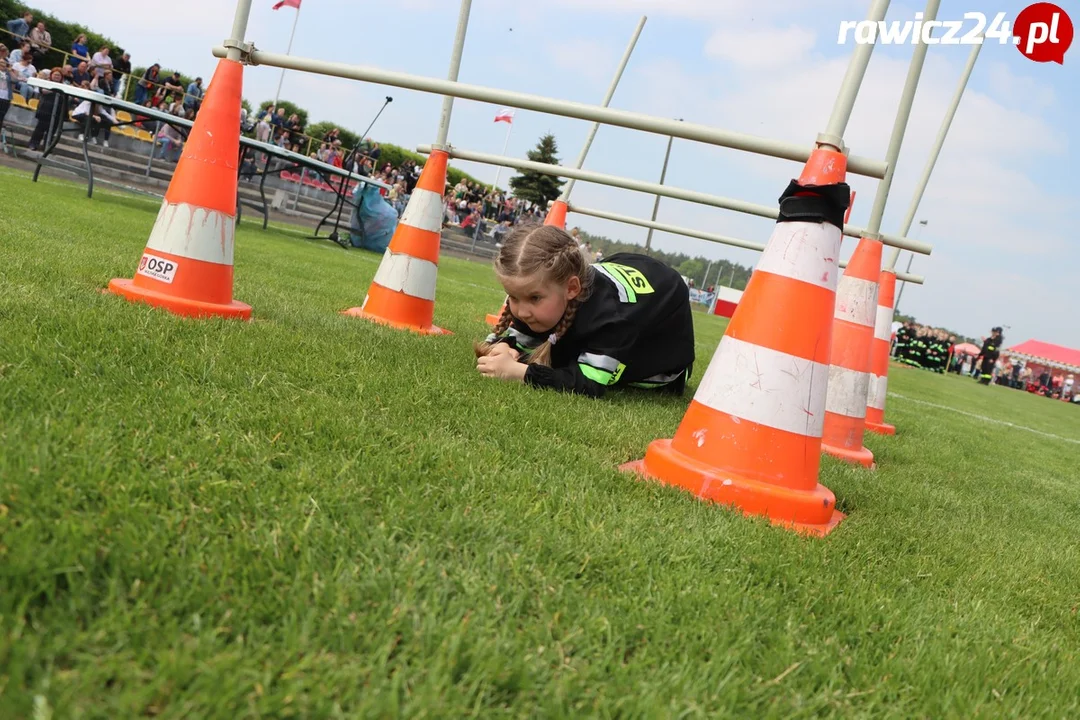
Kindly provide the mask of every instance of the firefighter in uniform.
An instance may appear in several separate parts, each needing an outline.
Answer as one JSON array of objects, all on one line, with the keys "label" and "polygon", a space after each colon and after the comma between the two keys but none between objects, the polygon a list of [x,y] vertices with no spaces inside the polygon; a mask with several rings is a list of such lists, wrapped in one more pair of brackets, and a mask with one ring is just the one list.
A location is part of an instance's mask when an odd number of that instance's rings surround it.
[{"label": "firefighter in uniform", "polygon": [[981,361],[978,377],[979,383],[986,385],[990,385],[992,378],[995,364],[1000,354],[1000,350],[1003,340],[1002,331],[1002,327],[994,327],[990,337],[985,339],[979,354],[977,358],[977,362]]}]

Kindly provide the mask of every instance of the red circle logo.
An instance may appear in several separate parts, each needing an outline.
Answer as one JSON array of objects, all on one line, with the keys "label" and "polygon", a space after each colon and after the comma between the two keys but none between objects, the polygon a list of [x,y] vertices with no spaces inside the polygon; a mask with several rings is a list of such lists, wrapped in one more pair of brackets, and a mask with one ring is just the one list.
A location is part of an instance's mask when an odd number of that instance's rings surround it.
[{"label": "red circle logo", "polygon": [[1013,26],[1014,42],[1022,55],[1035,62],[1055,62],[1062,65],[1065,52],[1069,49],[1074,37],[1074,27],[1068,14],[1060,7],[1052,3],[1040,2],[1026,7],[1017,17]]}]

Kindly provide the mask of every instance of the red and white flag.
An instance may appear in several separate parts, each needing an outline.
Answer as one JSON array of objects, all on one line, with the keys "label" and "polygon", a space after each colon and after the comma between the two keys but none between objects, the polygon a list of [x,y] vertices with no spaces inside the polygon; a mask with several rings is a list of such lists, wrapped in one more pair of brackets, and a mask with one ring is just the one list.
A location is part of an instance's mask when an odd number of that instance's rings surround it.
[{"label": "red and white flag", "polygon": [[272,7],[273,10],[277,10],[283,7],[291,7],[299,9],[301,5],[301,0],[281,0]]},{"label": "red and white flag", "polygon": [[512,125],[512,121],[515,114],[515,110],[510,108],[504,108],[499,111],[495,117],[494,122],[506,122]]}]

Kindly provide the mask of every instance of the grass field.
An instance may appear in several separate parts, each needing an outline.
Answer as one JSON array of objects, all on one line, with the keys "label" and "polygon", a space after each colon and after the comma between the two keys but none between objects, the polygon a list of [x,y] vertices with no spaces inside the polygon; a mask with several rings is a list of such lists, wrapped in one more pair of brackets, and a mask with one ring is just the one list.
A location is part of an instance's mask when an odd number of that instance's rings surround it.
[{"label": "grass field", "polygon": [[[619,393],[598,402],[486,380],[476,373],[471,344],[502,297],[486,265],[445,258],[440,267],[436,320],[454,336],[418,337],[338,315],[362,301],[379,257],[245,222],[236,237],[236,298],[254,306],[254,322],[188,321],[98,292],[113,277],[130,277],[155,219],[156,203],[100,192],[90,201],[78,186],[0,169],[0,630],[0,717],[500,717],[1074,717],[1080,714],[1080,408],[966,380],[895,368],[888,413],[901,435],[867,438],[880,466],[875,473],[825,460],[821,476],[849,516],[828,539],[809,539],[615,471],[677,427],[688,400]],[[697,383],[725,327],[721,319],[699,315]]]}]

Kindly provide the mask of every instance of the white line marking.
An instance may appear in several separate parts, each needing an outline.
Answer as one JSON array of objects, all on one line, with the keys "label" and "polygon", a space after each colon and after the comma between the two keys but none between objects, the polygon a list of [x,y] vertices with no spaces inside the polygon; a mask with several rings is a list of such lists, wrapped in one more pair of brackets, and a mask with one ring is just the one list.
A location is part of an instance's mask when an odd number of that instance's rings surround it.
[{"label": "white line marking", "polygon": [[949,411],[987,422],[1029,432],[1046,437],[1080,445],[1080,440],[1068,438],[993,418],[972,413],[947,406],[937,404],[911,398],[895,393],[890,392],[889,396],[926,406]]}]

